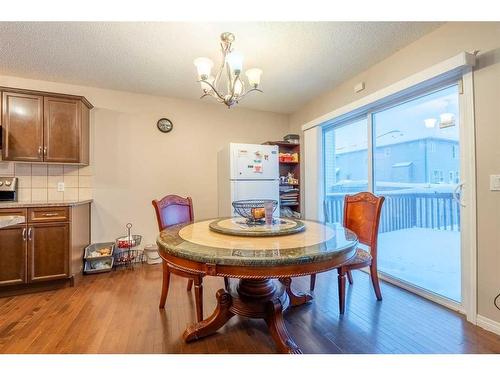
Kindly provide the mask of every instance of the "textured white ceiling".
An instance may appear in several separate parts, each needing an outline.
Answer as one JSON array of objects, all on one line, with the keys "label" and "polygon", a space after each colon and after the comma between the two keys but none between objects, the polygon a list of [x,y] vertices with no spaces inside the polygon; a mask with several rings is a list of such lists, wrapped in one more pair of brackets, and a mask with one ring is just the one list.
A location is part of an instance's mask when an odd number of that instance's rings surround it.
[{"label": "textured white ceiling", "polygon": [[0,22],[0,73],[25,77],[143,93],[194,99],[201,95],[193,61],[197,56],[211,57],[217,65],[219,60],[219,35],[225,31],[231,31],[237,36],[233,47],[244,55],[244,68],[257,67],[263,69],[262,84],[263,94],[249,95],[239,106],[282,113],[291,113],[316,96],[369,67],[439,26],[439,23],[419,22],[257,22],[233,23],[114,23],[54,22],[46,23]]}]

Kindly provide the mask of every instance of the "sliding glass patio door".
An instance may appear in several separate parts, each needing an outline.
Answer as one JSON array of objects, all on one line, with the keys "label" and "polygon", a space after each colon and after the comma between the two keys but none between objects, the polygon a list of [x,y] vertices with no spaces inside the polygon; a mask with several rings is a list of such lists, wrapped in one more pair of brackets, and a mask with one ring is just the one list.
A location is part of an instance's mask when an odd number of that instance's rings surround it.
[{"label": "sliding glass patio door", "polygon": [[461,275],[461,240],[460,225],[461,207],[460,203],[461,185],[459,93],[459,85],[454,83],[384,106],[380,105],[352,119],[333,123],[323,131],[324,169],[324,212],[326,221],[342,223],[344,195],[364,191],[371,191],[386,198],[383,208],[379,231],[378,254],[378,269],[382,276],[400,285],[449,301],[448,305],[460,305],[462,298]]},{"label": "sliding glass patio door", "polygon": [[454,301],[461,302],[461,273],[460,210],[459,192],[460,184],[459,94],[457,85],[452,85],[372,114],[374,190],[376,194],[386,196],[379,231],[378,260],[378,271],[401,281]]},{"label": "sliding glass patio door", "polygon": [[343,204],[345,195],[369,190],[368,153],[368,125],[367,116],[363,117],[345,122],[334,127],[327,129],[324,134],[324,172],[325,182],[324,189],[325,193],[324,210],[326,221],[332,223],[343,223]]}]

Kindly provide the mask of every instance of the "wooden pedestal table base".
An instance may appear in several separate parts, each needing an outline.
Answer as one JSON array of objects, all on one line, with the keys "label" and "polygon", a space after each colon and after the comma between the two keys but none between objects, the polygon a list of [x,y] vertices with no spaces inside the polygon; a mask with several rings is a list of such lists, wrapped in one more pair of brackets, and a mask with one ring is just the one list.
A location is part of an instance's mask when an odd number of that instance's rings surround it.
[{"label": "wooden pedestal table base", "polygon": [[188,342],[196,340],[214,333],[226,323],[229,319],[235,315],[251,318],[264,318],[280,353],[301,354],[302,352],[287,331],[282,313],[290,306],[297,306],[309,302],[313,297],[309,294],[296,294],[291,290],[291,278],[282,278],[279,284],[271,279],[240,279],[237,288],[230,288],[229,292],[221,289],[216,292],[217,307],[210,317],[187,328],[183,336],[184,340]]}]

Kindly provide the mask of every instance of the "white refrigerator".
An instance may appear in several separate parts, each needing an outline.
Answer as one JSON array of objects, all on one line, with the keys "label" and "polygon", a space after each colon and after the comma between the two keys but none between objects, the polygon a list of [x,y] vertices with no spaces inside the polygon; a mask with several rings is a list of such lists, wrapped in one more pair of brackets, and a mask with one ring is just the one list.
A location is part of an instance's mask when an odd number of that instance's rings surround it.
[{"label": "white refrigerator", "polygon": [[[255,199],[271,199],[279,202],[279,171],[278,146],[251,144],[231,143],[226,147],[218,152],[218,214],[220,217],[225,216],[237,216],[232,207],[232,202],[236,200]],[[274,214],[274,216],[279,216],[279,205]]]}]

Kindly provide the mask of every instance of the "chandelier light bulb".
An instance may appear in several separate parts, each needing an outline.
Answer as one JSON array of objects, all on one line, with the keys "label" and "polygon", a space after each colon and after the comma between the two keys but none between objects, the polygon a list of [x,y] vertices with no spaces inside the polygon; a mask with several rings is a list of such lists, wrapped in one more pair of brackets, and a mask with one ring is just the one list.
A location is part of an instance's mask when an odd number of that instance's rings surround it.
[{"label": "chandelier light bulb", "polygon": [[239,75],[241,73],[243,65],[243,56],[238,52],[234,51],[230,53],[226,56],[226,61],[235,75]]},{"label": "chandelier light bulb", "polygon": [[434,128],[436,124],[437,120],[434,118],[429,118],[424,120],[425,126],[427,128]]},{"label": "chandelier light bulb", "polygon": [[261,76],[263,72],[261,69],[255,68],[254,68],[247,70],[245,73],[247,77],[249,83],[251,87],[256,88],[257,88],[260,83]]},{"label": "chandelier light bulb", "polygon": [[213,66],[214,65],[212,60],[208,58],[202,57],[201,57],[194,60],[194,64],[197,68],[198,74],[199,79],[203,80],[207,80],[210,76],[211,70]]}]

